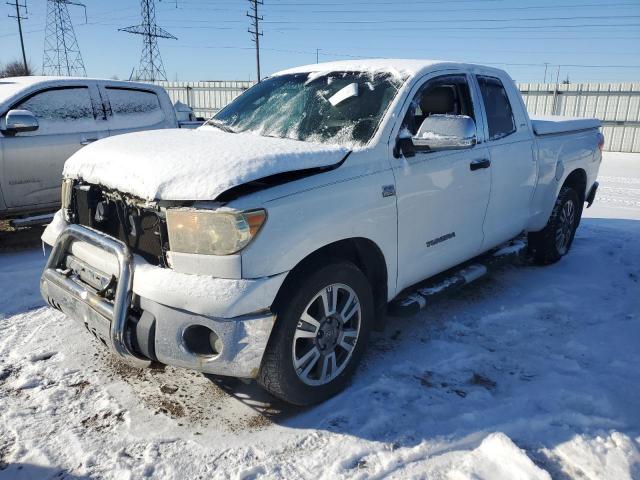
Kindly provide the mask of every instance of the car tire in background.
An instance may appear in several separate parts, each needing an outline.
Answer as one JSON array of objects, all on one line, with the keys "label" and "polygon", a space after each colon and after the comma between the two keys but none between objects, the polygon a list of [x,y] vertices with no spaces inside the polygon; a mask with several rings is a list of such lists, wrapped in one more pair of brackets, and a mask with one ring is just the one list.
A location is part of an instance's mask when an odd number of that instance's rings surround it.
[{"label": "car tire in background", "polygon": [[582,211],[578,194],[572,187],[561,187],[551,215],[545,228],[538,232],[531,232],[528,236],[529,250],[536,264],[545,265],[555,263],[570,250],[581,215]]},{"label": "car tire in background", "polygon": [[277,319],[266,349],[258,377],[258,383],[273,395],[289,403],[303,406],[321,402],[333,396],[345,387],[364,353],[374,317],[372,289],[366,277],[353,263],[346,261],[334,261],[327,264],[316,263],[299,272],[294,272],[283,288],[281,306],[274,307]]}]

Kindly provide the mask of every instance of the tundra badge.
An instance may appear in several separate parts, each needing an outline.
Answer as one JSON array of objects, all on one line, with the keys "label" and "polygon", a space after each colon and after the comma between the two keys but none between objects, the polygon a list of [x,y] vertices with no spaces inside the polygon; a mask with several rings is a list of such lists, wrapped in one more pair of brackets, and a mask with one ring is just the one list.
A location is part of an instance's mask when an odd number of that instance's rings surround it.
[{"label": "tundra badge", "polygon": [[394,185],[386,185],[382,186],[382,196],[385,197],[393,196],[396,194],[395,187]]}]

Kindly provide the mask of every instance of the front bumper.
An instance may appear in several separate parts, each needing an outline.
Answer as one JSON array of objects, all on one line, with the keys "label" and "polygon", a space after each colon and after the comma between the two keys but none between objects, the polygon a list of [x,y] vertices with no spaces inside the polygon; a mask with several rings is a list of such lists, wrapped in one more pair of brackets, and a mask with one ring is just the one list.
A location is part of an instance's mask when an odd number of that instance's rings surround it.
[{"label": "front bumper", "polygon": [[[138,367],[146,367],[153,361],[197,370],[209,373],[249,378],[256,377],[274,322],[274,315],[264,307],[257,313],[242,315],[232,318],[221,318],[187,310],[180,305],[161,303],[156,299],[133,293],[134,272],[138,268],[127,246],[118,240],[91,229],[76,225],[69,225],[59,234],[41,278],[40,286],[42,295],[48,303],[82,324],[116,354],[129,363]],[[113,274],[114,286],[110,295],[83,281],[86,271],[81,274],[68,267],[67,257],[74,248],[74,244],[88,245],[116,261],[117,265],[113,272],[104,272],[83,261],[77,262],[90,270],[89,275],[107,278]],[[193,334],[185,335],[188,330],[206,336],[206,332],[213,332],[214,336],[196,340],[206,343],[216,337],[216,348],[208,352],[193,347]],[[259,285],[249,280],[248,290],[254,291]],[[172,298],[181,292],[167,292],[167,297]],[[161,272],[160,278],[170,274],[170,272]],[[274,283],[265,278],[265,284]],[[225,300],[219,296],[219,304]]]}]

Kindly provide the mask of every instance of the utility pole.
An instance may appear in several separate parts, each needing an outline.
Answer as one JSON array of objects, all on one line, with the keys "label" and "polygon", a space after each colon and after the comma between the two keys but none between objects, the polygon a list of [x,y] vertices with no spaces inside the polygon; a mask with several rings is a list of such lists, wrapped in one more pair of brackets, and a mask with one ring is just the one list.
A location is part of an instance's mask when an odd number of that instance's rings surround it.
[{"label": "utility pole", "polygon": [[15,18],[17,20],[18,26],[21,45],[24,69],[24,73],[27,74],[28,68],[25,50],[22,26],[22,19],[26,19],[29,17],[23,17],[21,13],[21,8],[24,8],[27,15],[27,9],[26,0],[25,0],[25,4],[20,4],[18,0],[15,0],[15,3],[6,2],[8,3],[6,4],[11,6],[15,5],[16,15],[7,15],[11,18]]},{"label": "utility pole", "polygon": [[316,64],[320,63],[319,62],[319,51],[322,49],[316,48]]},{"label": "utility pole", "polygon": [[545,67],[544,74],[544,78],[543,83],[546,83],[546,79],[547,71],[549,63],[547,62],[544,63]]},{"label": "utility pole", "polygon": [[561,66],[562,65],[558,65],[557,68],[556,76],[556,80],[554,88],[553,101],[552,106],[552,110],[551,114],[556,116],[557,102],[557,98],[559,90],[559,83],[558,85]]},{"label": "utility pole", "polygon": [[87,23],[86,5],[70,0],[47,0],[47,11],[43,60],[43,75],[70,76],[81,76],[86,77],[86,70],[69,13],[68,6],[74,6],[83,8],[85,16],[85,23]]},{"label": "utility pole", "polygon": [[263,1],[259,0],[248,0],[251,5],[251,13],[247,11],[246,15],[252,20],[251,25],[253,29],[249,28],[248,31],[253,36],[252,40],[255,44],[256,50],[257,81],[260,82],[261,80],[260,65],[260,47],[259,38],[264,35],[259,29],[259,21],[263,21],[263,17],[258,15],[258,5],[263,5]]},{"label": "utility pole", "polygon": [[139,65],[137,72],[132,72],[131,78],[148,81],[167,80],[166,74],[156,39],[160,38],[177,40],[177,38],[156,24],[155,5],[155,0],[141,0],[141,9],[142,23],[139,25],[118,29],[120,31],[143,36],[143,47]]}]

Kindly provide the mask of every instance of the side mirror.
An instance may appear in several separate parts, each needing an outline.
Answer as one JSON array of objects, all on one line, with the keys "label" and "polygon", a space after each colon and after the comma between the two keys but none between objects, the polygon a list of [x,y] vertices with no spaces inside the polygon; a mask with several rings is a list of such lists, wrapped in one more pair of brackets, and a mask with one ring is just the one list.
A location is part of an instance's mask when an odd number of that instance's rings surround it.
[{"label": "side mirror", "polygon": [[4,126],[3,130],[13,135],[13,134],[38,130],[39,126],[38,120],[33,113],[27,110],[10,110],[5,117]]},{"label": "side mirror", "polygon": [[417,150],[438,151],[438,150],[472,148],[476,143],[476,126],[474,120],[468,116],[460,115],[451,115],[433,114],[425,119],[421,125],[416,135],[412,137],[412,141]]}]

